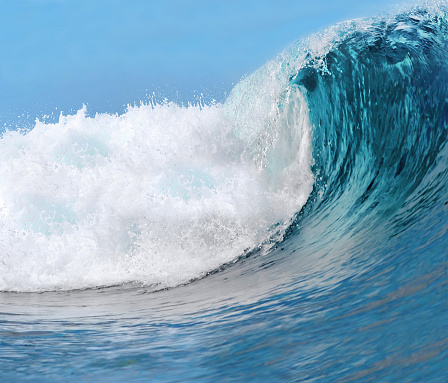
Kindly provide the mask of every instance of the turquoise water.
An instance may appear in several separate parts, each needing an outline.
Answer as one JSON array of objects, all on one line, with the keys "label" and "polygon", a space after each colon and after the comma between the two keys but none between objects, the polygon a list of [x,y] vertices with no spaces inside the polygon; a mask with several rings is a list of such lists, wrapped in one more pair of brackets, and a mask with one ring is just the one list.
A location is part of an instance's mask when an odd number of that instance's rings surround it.
[{"label": "turquoise water", "polygon": [[132,106],[122,113],[89,115],[85,107],[51,121],[36,123],[31,130],[5,132],[1,138],[0,197],[0,377],[2,381],[386,381],[444,382],[448,379],[447,229],[448,21],[445,5],[408,8],[392,15],[346,21],[299,41],[237,84],[223,102],[180,105],[170,101]]}]

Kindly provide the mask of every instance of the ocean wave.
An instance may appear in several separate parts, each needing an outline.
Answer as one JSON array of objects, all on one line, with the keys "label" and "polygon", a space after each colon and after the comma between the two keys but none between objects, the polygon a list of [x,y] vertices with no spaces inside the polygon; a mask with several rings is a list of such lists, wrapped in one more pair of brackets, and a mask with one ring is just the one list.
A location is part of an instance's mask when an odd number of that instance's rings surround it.
[{"label": "ocean wave", "polygon": [[101,114],[87,118],[85,108],[52,124],[38,122],[30,132],[11,131],[4,133],[0,142],[0,291],[66,290],[135,282],[166,288],[187,283],[255,251],[263,254],[309,227],[319,227],[322,239],[316,242],[321,249],[329,243],[351,239],[360,233],[367,239],[382,229],[386,237],[400,235],[410,226],[418,224],[422,209],[437,209],[445,203],[447,120],[448,116],[447,19],[444,7],[417,8],[389,17],[355,20],[338,25],[297,43],[238,84],[224,104],[182,106],[171,103],[142,105],[130,108],[122,115]]}]

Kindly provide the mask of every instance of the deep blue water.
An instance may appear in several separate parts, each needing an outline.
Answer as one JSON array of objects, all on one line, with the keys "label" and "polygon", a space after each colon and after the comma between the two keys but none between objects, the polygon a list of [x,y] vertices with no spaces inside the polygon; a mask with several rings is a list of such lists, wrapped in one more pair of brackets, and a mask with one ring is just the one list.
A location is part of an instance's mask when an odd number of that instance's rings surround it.
[{"label": "deep blue water", "polygon": [[381,381],[444,382],[448,380],[448,166],[448,16],[444,6],[411,9],[393,16],[349,21],[298,42],[237,85],[223,104],[182,107],[172,104],[140,106],[121,115],[86,117],[82,110],[72,117],[61,117],[58,124],[38,124],[31,132],[4,134],[1,144],[2,157],[0,285],[0,381],[321,381],[336,382]]}]

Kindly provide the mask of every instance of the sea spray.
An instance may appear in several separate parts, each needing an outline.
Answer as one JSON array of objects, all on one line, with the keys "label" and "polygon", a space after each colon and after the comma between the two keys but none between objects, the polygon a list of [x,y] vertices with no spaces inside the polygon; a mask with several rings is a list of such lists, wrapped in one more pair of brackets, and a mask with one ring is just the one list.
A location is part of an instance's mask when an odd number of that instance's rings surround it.
[{"label": "sea spray", "polygon": [[[0,290],[15,291],[34,291],[87,288],[133,282],[164,287],[175,286],[200,277],[256,247],[267,246],[272,238],[279,239],[295,214],[306,201],[312,187],[310,126],[304,101],[294,96],[288,106],[278,107],[278,94],[270,94],[270,102],[277,111],[274,115],[260,116],[258,124],[254,121],[250,140],[241,134],[241,119],[235,118],[236,106],[229,104],[179,106],[173,103],[133,106],[121,115],[98,114],[94,117],[86,117],[86,106],[73,115],[61,116],[58,123],[48,124],[37,121],[35,127],[27,133],[12,131],[4,133],[0,141]],[[265,129],[269,125],[271,137],[267,141]]]}]

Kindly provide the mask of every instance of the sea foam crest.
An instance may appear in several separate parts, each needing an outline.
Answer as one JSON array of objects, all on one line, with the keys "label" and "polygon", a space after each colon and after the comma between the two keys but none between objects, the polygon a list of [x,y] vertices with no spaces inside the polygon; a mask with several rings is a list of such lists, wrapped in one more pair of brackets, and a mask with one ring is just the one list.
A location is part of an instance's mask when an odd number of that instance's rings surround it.
[{"label": "sea foam crest", "polygon": [[122,115],[99,114],[94,117],[87,117],[85,107],[73,115],[61,116],[58,123],[48,124],[37,121],[35,127],[26,134],[15,131],[5,132],[0,141],[0,290],[21,291],[85,288],[137,281],[162,287],[175,286],[199,277],[273,238],[277,240],[306,201],[312,187],[310,129],[306,105],[298,90],[289,90],[286,105],[278,107],[278,90],[269,94],[269,108],[253,99],[252,110],[259,110],[259,118],[249,121],[243,112],[238,114],[235,103],[183,107],[172,103],[131,107]]}]

